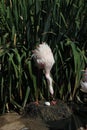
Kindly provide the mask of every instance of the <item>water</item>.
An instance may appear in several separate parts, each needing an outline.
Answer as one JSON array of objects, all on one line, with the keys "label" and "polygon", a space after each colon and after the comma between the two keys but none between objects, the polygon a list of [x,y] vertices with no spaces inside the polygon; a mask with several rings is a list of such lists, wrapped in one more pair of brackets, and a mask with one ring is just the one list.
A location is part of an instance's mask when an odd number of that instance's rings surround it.
[{"label": "water", "polygon": [[0,116],[0,130],[87,130],[87,106],[73,104],[69,106],[72,111],[72,115],[69,115],[71,116],[67,118],[65,117],[59,120],[54,121],[54,120],[46,122],[44,121],[40,118],[30,118],[25,116],[25,117],[22,116],[16,113],[15,112],[6,114],[2,116]]}]

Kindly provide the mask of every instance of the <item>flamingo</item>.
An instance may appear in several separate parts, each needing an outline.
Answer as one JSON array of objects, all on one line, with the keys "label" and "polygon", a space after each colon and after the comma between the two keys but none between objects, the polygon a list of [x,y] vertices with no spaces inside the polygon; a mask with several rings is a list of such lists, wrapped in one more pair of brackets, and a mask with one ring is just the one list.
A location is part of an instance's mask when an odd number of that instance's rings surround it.
[{"label": "flamingo", "polygon": [[81,85],[81,89],[82,91],[87,93],[87,67],[85,70],[81,70],[84,72],[83,77],[80,83]]},{"label": "flamingo", "polygon": [[[51,94],[52,99],[53,99],[54,92],[52,84],[52,78],[50,74],[50,72],[55,62],[53,54],[51,49],[46,42],[42,42],[42,44],[40,44],[32,51],[33,53],[33,57],[36,64],[39,69],[43,69],[45,74],[45,76],[47,80],[48,85],[50,94]],[[56,102],[55,101],[55,100],[53,100],[51,102],[54,106]]]}]

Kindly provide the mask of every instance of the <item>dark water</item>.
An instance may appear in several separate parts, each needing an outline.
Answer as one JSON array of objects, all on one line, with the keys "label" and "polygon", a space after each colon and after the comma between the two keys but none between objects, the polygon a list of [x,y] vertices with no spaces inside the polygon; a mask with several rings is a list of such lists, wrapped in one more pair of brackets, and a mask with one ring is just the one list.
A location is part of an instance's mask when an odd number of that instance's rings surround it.
[{"label": "dark water", "polygon": [[[59,121],[53,122],[51,122],[49,123],[51,127],[50,126],[50,130],[87,130],[86,126],[87,124],[87,118],[85,118],[75,114],[75,116],[73,113],[72,117],[68,118],[70,119],[65,119],[58,122]],[[82,128],[84,129],[81,129]]]},{"label": "dark water", "polygon": [[72,116],[68,117],[70,118],[63,119],[59,121],[49,122],[50,127],[51,125],[50,130],[87,130],[87,106],[78,105],[74,104],[72,108],[71,106],[72,112]]}]

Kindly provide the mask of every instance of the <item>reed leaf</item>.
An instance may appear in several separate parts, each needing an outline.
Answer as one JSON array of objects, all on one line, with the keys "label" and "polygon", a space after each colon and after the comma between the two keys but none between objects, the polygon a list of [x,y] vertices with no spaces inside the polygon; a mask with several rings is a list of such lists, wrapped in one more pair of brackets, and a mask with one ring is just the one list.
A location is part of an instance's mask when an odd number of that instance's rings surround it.
[{"label": "reed leaf", "polygon": [[[53,0],[49,1],[43,0],[10,0],[6,1],[2,0],[0,2],[0,76],[0,103],[4,113],[7,105],[9,108],[9,104],[13,104],[14,108],[18,108],[25,107],[26,103],[29,103],[29,101],[41,99],[47,96],[46,99],[49,97],[47,86],[44,76],[42,74],[41,85],[37,80],[38,75],[32,59],[31,60],[32,51],[35,47],[35,46],[45,40],[51,48],[55,59],[55,63],[51,71],[55,85],[54,83],[55,96],[64,100],[73,100],[75,96],[76,91],[79,87],[81,78],[81,70],[86,68],[87,60],[87,6],[86,1],[82,0]],[[38,90],[39,85],[42,87]]]},{"label": "reed leaf", "polygon": [[25,107],[29,96],[30,91],[30,87],[28,86],[26,90],[26,92],[23,104],[23,109]]}]

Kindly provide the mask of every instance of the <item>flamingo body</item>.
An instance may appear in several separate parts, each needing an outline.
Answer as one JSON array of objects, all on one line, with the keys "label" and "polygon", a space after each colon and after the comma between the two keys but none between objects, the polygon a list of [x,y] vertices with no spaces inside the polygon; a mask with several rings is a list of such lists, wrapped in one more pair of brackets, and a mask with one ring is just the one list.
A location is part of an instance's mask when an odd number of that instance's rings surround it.
[{"label": "flamingo body", "polygon": [[33,56],[34,60],[36,63],[39,69],[43,69],[45,71],[45,75],[48,83],[49,90],[52,96],[54,92],[52,85],[52,79],[50,75],[50,72],[55,62],[53,55],[53,54],[50,47],[44,42],[43,43],[38,45],[34,51],[33,49]]},{"label": "flamingo body", "polygon": [[81,81],[81,90],[86,93],[87,93],[87,82],[85,82]]},{"label": "flamingo body", "polygon": [[83,77],[80,83],[81,85],[81,90],[86,93],[87,93],[87,67],[86,70],[82,70],[84,71]]}]

